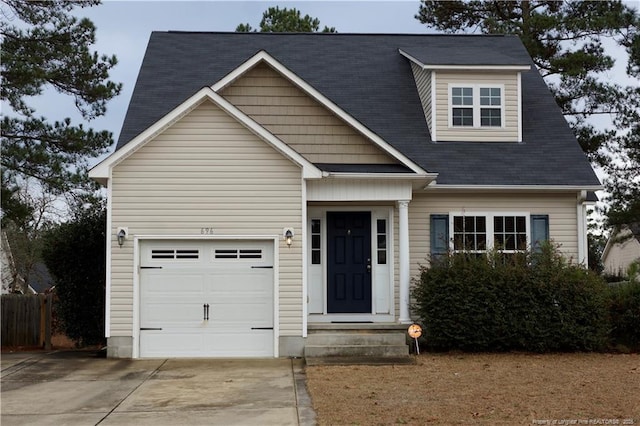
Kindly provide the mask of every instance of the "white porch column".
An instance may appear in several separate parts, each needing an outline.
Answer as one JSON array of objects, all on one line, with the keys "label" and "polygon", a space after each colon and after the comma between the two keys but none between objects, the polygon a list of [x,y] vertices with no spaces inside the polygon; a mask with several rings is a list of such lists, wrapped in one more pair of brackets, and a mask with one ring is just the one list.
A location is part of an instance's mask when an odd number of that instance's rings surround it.
[{"label": "white porch column", "polygon": [[410,294],[410,280],[409,235],[409,224],[408,209],[409,201],[402,200],[397,202],[399,215],[399,232],[398,236],[399,240],[399,285],[400,309],[398,322],[402,323],[412,323],[409,312]]}]

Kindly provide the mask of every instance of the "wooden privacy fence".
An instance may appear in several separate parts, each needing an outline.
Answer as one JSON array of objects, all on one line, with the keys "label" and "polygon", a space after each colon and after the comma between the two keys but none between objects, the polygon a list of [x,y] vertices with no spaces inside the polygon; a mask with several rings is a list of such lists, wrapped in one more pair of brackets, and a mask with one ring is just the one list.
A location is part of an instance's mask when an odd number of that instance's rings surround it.
[{"label": "wooden privacy fence", "polygon": [[2,347],[41,347],[45,349],[51,349],[51,331],[53,294],[47,294],[23,295],[21,294],[3,294],[1,298],[1,341]]}]

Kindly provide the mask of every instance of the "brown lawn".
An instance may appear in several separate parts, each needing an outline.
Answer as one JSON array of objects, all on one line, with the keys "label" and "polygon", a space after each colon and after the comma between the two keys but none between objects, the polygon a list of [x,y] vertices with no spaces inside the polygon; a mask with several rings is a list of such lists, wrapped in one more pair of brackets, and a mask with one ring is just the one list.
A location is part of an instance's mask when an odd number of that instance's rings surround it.
[{"label": "brown lawn", "polygon": [[640,354],[517,354],[425,354],[417,356],[417,365],[378,366],[309,366],[306,370],[308,386],[319,425],[466,424],[511,425],[560,424],[629,424],[640,425]]}]

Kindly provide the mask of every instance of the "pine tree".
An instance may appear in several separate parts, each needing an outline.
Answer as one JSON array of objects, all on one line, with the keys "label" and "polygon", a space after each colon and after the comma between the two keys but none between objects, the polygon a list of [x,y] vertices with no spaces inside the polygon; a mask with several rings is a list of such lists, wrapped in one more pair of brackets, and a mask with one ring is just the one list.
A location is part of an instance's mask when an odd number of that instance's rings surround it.
[{"label": "pine tree", "polygon": [[63,94],[71,96],[84,119],[90,120],[104,114],[109,100],[120,93],[122,85],[109,80],[109,70],[118,63],[115,56],[98,55],[89,48],[95,41],[96,28],[89,19],[79,19],[71,14],[73,8],[99,5],[99,0],[64,1],[60,0],[45,1],[3,0],[1,6],[2,19],[0,23],[2,58],[0,69],[2,78],[1,99],[12,109],[7,113],[3,111],[1,132],[2,198],[2,221],[29,214],[29,206],[22,205],[16,194],[27,179],[35,179],[47,192],[60,193],[90,184],[86,172],[89,159],[104,153],[112,143],[112,133],[84,128],[82,124],[74,125],[69,118],[52,123],[28,105],[28,98],[42,94],[46,88],[51,87]]},{"label": "pine tree", "polygon": [[[317,18],[313,18],[308,15],[302,16],[300,11],[295,8],[290,9],[286,8],[281,9],[277,6],[268,8],[263,14],[263,17],[260,23],[260,32],[319,32],[320,22]],[[248,23],[246,24],[239,24],[236,29],[236,32],[257,32]],[[329,28],[326,25],[321,32],[326,32],[335,33],[336,31],[334,27]]]}]

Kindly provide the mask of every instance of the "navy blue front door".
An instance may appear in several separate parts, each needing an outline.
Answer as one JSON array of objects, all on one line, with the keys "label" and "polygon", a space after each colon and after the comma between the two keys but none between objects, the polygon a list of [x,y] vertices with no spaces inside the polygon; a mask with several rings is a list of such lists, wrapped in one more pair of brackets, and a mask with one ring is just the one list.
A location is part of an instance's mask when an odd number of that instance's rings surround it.
[{"label": "navy blue front door", "polygon": [[371,266],[371,212],[327,212],[327,254],[328,258],[327,273],[328,278],[327,295],[327,313],[372,313]]}]

